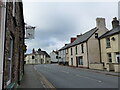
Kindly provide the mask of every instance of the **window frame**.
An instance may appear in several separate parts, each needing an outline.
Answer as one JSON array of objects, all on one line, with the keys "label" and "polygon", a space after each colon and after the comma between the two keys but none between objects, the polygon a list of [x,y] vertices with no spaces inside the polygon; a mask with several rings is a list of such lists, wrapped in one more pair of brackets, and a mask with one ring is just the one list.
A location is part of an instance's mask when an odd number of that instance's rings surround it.
[{"label": "window frame", "polygon": [[84,53],[84,44],[81,44],[81,53]]},{"label": "window frame", "polygon": [[71,55],[73,55],[73,51],[71,46]]},{"label": "window frame", "polygon": [[[111,53],[107,53],[108,62],[111,63],[112,63],[112,54]],[[109,57],[109,55],[110,55],[110,56]]]},{"label": "window frame", "polygon": [[111,47],[110,38],[109,36],[107,39],[106,37],[106,48],[110,48]]}]

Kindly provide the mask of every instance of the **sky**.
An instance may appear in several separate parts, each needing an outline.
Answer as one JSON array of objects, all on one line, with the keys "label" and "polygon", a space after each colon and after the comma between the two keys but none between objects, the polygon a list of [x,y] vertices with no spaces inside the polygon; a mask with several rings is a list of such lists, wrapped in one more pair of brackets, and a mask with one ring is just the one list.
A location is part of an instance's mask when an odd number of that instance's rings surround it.
[{"label": "sky", "polygon": [[114,17],[118,17],[118,2],[117,2],[114,0],[114,2],[87,2],[89,1],[83,2],[78,2],[72,1],[71,3],[71,0],[70,1],[62,2],[59,0],[58,0],[59,2],[54,1],[56,0],[50,0],[53,2],[49,2],[46,0],[45,2],[39,1],[31,2],[26,1],[28,2],[23,1],[24,16],[25,22],[26,23],[29,25],[34,26],[36,27],[35,32],[35,39],[27,39],[26,38],[25,43],[27,46],[27,52],[25,53],[31,53],[33,48],[37,49],[40,48],[43,50],[47,51],[49,53],[54,50],[58,50],[63,47],[66,43],[70,43],[70,38],[72,37],[76,37],[76,35],[84,33],[87,31],[91,30],[92,28],[96,27],[96,18],[105,18],[106,22],[106,26],[109,30],[113,27],[112,26],[111,22]]}]

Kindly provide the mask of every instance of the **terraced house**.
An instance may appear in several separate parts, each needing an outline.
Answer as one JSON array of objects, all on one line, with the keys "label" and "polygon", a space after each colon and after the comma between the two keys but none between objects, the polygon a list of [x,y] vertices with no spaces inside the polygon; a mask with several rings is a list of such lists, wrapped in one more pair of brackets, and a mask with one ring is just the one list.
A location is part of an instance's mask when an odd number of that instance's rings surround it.
[{"label": "terraced house", "polygon": [[[23,51],[24,43],[24,33],[25,35],[24,28],[24,22],[23,11],[23,7],[22,2],[15,2],[15,0],[9,2],[9,0],[6,1],[8,2],[4,2],[2,5],[2,12],[0,16],[5,17],[0,19],[2,21],[1,28],[2,26],[1,31],[3,32],[2,38],[1,38],[3,42],[2,43],[2,61],[0,61],[1,71],[0,73],[2,73],[0,79],[1,77],[2,83],[0,80],[0,86],[1,89],[8,88],[12,88],[17,87],[20,83],[20,81],[24,73],[24,68],[23,64],[24,58],[24,49]],[[0,8],[1,10],[1,6]],[[3,9],[4,7],[4,11]]]},{"label": "terraced house", "polygon": [[103,63],[101,62],[100,53],[100,44],[99,37],[108,31],[107,27],[106,29],[105,19],[103,18],[97,18],[96,21],[96,27],[83,34],[79,35],[77,35],[76,39],[74,41],[60,49],[62,52],[63,50],[65,55],[64,56],[66,61],[68,61],[69,65],[70,66],[81,67],[95,69],[103,69]]},{"label": "terraced house", "polygon": [[104,34],[100,37],[101,51],[101,59],[104,64],[104,69],[107,69],[109,71],[114,70],[112,71],[119,72],[120,72],[120,27],[119,22],[116,17],[114,19],[113,17],[112,26],[113,28],[109,31]]},{"label": "terraced house", "polygon": [[[71,44],[70,45],[68,50],[69,52],[69,65],[78,67],[82,67],[96,69],[102,68],[100,67],[98,67],[98,65],[101,66],[100,53],[99,45],[99,41],[98,37],[99,37],[103,34],[109,30],[106,27],[105,23],[105,19],[103,18],[97,18],[96,21],[96,27],[85,33],[81,35]],[[96,68],[95,65],[96,63],[97,65],[97,66]]]}]

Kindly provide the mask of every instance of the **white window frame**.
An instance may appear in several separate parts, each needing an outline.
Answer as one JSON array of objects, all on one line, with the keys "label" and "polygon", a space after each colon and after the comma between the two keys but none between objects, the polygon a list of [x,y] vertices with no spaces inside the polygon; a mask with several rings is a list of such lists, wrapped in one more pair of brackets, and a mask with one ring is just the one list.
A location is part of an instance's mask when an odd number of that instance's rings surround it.
[{"label": "white window frame", "polygon": [[[112,59],[112,54],[110,53],[107,53],[108,62],[110,63],[112,63]],[[109,54],[111,55],[111,57],[109,57]],[[110,61],[111,58],[111,62]]]},{"label": "white window frame", "polygon": [[119,63],[120,63],[120,62],[118,62],[117,58],[119,57],[120,60],[120,53],[117,54],[116,52],[116,62]]},{"label": "white window frame", "polygon": [[13,12],[13,17],[15,17],[15,0],[13,0],[13,11],[12,14]]},{"label": "white window frame", "polygon": [[13,39],[10,35],[10,54],[8,55],[10,55],[8,59],[10,62],[10,64],[9,69],[10,67],[9,76],[9,81],[8,79],[7,84],[8,86],[11,82],[11,78],[12,70],[12,62],[13,50]]},{"label": "white window frame", "polygon": [[83,65],[83,56],[80,56],[79,59],[79,65]]}]

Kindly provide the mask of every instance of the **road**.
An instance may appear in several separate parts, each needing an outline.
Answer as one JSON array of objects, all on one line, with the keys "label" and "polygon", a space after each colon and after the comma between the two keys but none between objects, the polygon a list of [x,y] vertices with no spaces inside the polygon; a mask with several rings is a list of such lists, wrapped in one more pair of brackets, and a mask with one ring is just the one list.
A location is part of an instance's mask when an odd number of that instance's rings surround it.
[{"label": "road", "polygon": [[57,88],[118,88],[118,77],[116,76],[106,75],[102,73],[97,73],[93,71],[86,69],[76,68],[64,66],[62,66],[55,64],[45,64],[43,65],[35,65],[34,68],[39,72],[44,75],[49,82],[51,82],[51,84]]}]

